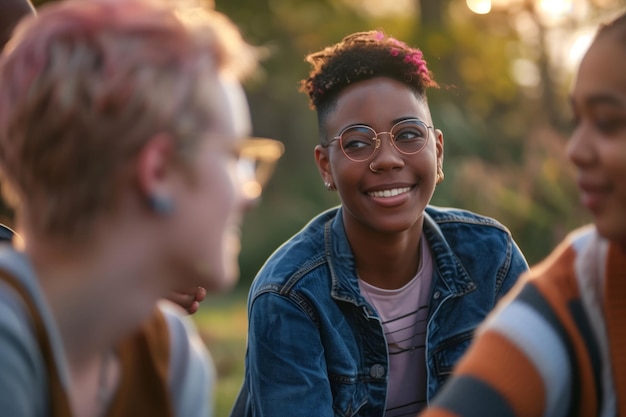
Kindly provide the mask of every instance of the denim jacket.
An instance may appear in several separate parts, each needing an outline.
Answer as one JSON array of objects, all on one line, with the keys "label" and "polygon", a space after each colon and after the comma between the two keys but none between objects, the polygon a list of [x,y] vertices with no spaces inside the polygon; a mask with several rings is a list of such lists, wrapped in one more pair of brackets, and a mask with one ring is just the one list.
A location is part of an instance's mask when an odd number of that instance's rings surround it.
[{"label": "denim jacket", "polygon": [[[383,417],[385,409],[387,384],[388,351],[381,321],[373,308],[360,293],[353,255],[345,233],[340,207],[326,211],[315,218],[297,234],[275,251],[259,272],[251,287],[248,302],[249,331],[244,382],[231,416],[312,417],[343,416]],[[430,206],[425,210],[423,232],[432,251],[433,275],[427,330],[426,355],[428,383],[427,396],[430,401],[449,375],[454,365],[468,347],[475,329],[499,299],[529,266],[506,228],[496,221],[467,211]]]}]

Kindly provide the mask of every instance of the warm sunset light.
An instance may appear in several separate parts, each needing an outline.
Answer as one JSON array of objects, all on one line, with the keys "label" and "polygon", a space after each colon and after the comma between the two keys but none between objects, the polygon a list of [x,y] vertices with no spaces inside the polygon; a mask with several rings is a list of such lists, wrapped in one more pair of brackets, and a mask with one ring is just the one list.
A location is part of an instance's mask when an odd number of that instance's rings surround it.
[{"label": "warm sunset light", "polygon": [[488,14],[491,10],[491,0],[466,0],[467,7],[474,13],[479,14]]}]

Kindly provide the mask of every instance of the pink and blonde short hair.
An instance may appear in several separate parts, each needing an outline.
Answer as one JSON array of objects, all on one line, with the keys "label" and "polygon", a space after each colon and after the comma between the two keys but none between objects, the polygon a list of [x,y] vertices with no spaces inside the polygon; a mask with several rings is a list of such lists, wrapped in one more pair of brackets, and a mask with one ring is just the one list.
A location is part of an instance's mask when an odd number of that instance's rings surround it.
[{"label": "pink and blonde short hair", "polygon": [[224,16],[215,11],[193,9],[193,16],[157,0],[66,0],[47,5],[38,10],[38,16],[21,23],[0,60],[0,166],[4,180],[17,198],[18,206],[24,205],[28,224],[37,233],[70,235],[78,232],[98,214],[114,205],[120,182],[128,179],[129,164],[147,140],[159,133],[170,133],[178,142],[181,156],[192,147],[202,134],[210,130],[215,118],[213,109],[221,104],[216,100],[208,100],[219,74],[229,72],[240,78],[256,65],[256,50],[243,41],[237,28]]}]

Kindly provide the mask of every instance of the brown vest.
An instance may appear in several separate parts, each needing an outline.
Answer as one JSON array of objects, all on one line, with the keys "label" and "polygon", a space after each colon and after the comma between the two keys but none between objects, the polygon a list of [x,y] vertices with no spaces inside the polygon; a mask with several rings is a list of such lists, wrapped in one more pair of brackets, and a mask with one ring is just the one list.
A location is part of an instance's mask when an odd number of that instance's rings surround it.
[{"label": "brown vest", "polygon": [[[141,328],[121,342],[118,349],[121,371],[121,379],[116,392],[110,404],[106,417],[170,417],[174,416],[168,388],[169,346],[169,334],[166,320],[162,313],[157,309]],[[48,375],[50,399],[50,417],[72,417],[68,395],[61,383],[49,338],[39,311],[26,289],[14,276],[0,269],[0,280],[5,281],[21,296],[33,321],[34,330],[45,362]]]}]

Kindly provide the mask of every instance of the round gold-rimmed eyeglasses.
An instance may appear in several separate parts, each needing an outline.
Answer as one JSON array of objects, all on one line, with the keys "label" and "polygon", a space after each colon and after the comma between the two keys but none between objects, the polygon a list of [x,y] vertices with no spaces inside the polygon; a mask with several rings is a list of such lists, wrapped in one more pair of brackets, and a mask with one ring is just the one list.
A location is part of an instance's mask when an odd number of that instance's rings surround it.
[{"label": "round gold-rimmed eyeglasses", "polygon": [[343,154],[350,160],[357,162],[363,162],[370,159],[381,145],[380,135],[387,134],[393,147],[401,153],[407,155],[413,155],[418,153],[423,150],[427,143],[429,138],[429,130],[434,126],[429,126],[419,119],[414,118],[403,120],[393,125],[389,132],[377,132],[369,126],[360,124],[349,126],[344,129],[325,146],[326,147],[338,140]]},{"label": "round gold-rimmed eyeglasses", "polygon": [[270,178],[274,170],[276,163],[284,152],[284,145],[279,141],[273,139],[252,137],[242,141],[238,148],[237,174],[240,180],[242,192],[245,198],[252,200],[257,199],[261,195],[263,188]]}]

